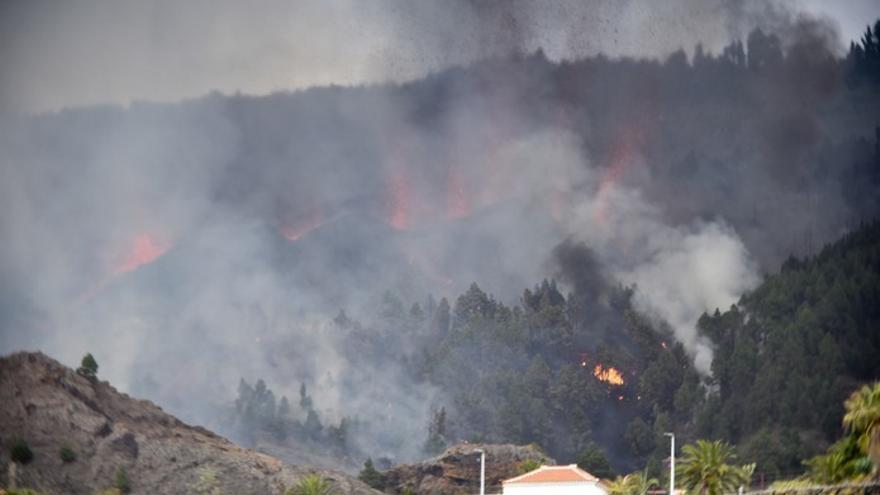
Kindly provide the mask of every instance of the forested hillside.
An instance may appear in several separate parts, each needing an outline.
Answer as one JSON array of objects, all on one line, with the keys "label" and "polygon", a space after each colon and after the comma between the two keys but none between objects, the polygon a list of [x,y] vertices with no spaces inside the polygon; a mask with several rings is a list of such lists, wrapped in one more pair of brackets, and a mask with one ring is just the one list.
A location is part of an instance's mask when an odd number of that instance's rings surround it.
[{"label": "forested hillside", "polygon": [[[649,321],[632,308],[633,289],[608,284],[586,246],[566,244],[556,251],[557,259],[576,270],[559,271],[561,283],[574,289],[564,295],[556,281],[546,281],[523,292],[519,305],[505,306],[474,284],[450,306],[447,300],[407,303],[388,292],[373,324],[362,324],[341,311],[332,325],[350,343],[346,356],[354,365],[381,357],[419,383],[438,387],[443,393],[435,398],[433,419],[420,440],[425,454],[439,453],[447,444],[458,441],[536,444],[561,461],[580,461],[601,472],[605,456],[620,473],[646,466],[658,476],[669,445],[662,433],[674,430],[683,444],[701,438],[719,438],[736,444],[741,460],[757,463],[756,475],[767,481],[805,471],[801,462],[821,452],[842,434],[843,399],[861,384],[880,377],[880,336],[877,331],[880,314],[880,222],[872,221],[807,259],[792,258],[733,307],[703,315],[697,326],[716,346],[711,376],[700,376],[682,347],[664,325]],[[285,398],[256,431],[272,432],[279,443],[301,443],[354,459],[384,454],[362,450],[345,436],[367,426],[352,417],[324,428],[306,389],[302,387],[298,411]],[[243,383],[238,403],[239,426],[254,432],[251,402],[265,403],[265,384],[259,383],[256,393]],[[393,441],[384,447],[393,452]]]},{"label": "forested hillside", "polygon": [[713,391],[696,422],[695,431],[698,436],[723,438],[738,443],[743,455],[758,462],[759,469],[776,474],[801,470],[800,462],[839,437],[842,432],[843,400],[861,384],[880,377],[880,223],[874,220],[826,247],[817,255],[804,259],[790,258],[777,274],[768,277],[758,289],[744,296],[736,306],[701,318],[699,326],[717,345],[712,378]]}]

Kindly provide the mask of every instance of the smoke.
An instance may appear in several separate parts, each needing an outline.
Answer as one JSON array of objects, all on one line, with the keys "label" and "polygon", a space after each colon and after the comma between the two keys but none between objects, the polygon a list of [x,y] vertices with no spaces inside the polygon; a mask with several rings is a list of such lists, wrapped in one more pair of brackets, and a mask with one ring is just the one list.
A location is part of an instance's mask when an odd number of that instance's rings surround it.
[{"label": "smoke", "polygon": [[[415,79],[410,82],[348,87],[331,86],[256,96],[212,94],[179,102],[81,107],[37,115],[2,114],[0,129],[0,352],[37,347],[73,366],[86,351],[98,357],[102,375],[126,391],[146,395],[185,419],[220,428],[239,379],[263,379],[276,393],[293,399],[301,382],[307,382],[319,410],[329,421],[356,414],[366,425],[355,440],[365,451],[414,458],[438,391],[417,380],[411,365],[420,352],[414,335],[397,335],[379,311],[386,288],[424,306],[428,294],[453,298],[474,282],[502,301],[516,302],[522,289],[554,273],[581,294],[611,282],[634,285],[637,308],[672,328],[702,373],[709,373],[713,350],[693,328],[701,312],[730,305],[790,253],[808,254],[878,208],[874,187],[862,172],[879,97],[870,91],[855,101],[841,84],[836,32],[825,23],[776,10],[764,18],[781,40],[753,38],[749,53],[770,53],[770,69],[742,66],[718,54],[733,32],[754,27],[752,2],[674,2],[658,7],[627,2],[464,2],[442,3],[299,5],[276,15],[249,6],[242,25],[235,20],[243,7],[184,6],[178,19],[170,4],[157,3],[156,10],[96,4],[63,7],[53,23],[41,24],[46,6],[25,11],[10,43],[0,43],[14,57],[2,75],[3,109],[47,109],[142,96],[169,101],[214,89],[261,93],[316,84]],[[702,40],[713,55],[691,63],[683,53],[661,61],[580,57],[593,54],[660,56]],[[86,34],[100,6],[123,20]],[[127,47],[104,42],[103,28],[117,40],[132,22],[140,27]],[[362,324],[343,329],[329,322],[341,308]],[[27,28],[64,28],[38,42]],[[157,79],[151,60],[166,59],[167,75]],[[72,51],[100,49],[86,64]],[[87,75],[107,73],[107,85],[93,85]],[[301,32],[311,43],[292,43],[288,33]],[[174,77],[196,66],[193,77]],[[41,77],[50,65],[57,77]]]},{"label": "smoke", "polygon": [[0,110],[55,111],[63,107],[140,101],[173,101],[200,96],[213,90],[265,95],[274,91],[332,84],[358,84],[416,79],[456,64],[465,64],[489,57],[542,50],[553,60],[571,60],[594,55],[642,57],[664,57],[680,48],[691,50],[697,43],[717,54],[731,39],[743,39],[753,27],[779,31],[804,7],[818,15],[834,14],[847,40],[859,38],[869,20],[880,13],[871,0],[855,0],[844,5],[821,4],[812,0],[790,1],[740,0],[671,0],[660,4],[610,0],[473,1],[459,0],[444,3],[383,0],[366,3],[348,0],[286,2],[274,0],[255,6],[229,0],[181,2],[154,0],[134,4],[99,0],[81,0],[58,5],[40,0],[4,2],[0,9],[0,57],[7,70],[0,71]]}]

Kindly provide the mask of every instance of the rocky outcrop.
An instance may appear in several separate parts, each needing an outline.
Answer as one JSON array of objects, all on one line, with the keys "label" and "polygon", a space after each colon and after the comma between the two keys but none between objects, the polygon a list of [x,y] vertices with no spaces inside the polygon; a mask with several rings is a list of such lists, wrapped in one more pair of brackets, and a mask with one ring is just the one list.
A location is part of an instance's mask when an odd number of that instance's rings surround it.
[{"label": "rocky outcrop", "polygon": [[417,463],[396,466],[384,473],[388,492],[401,493],[407,489],[419,494],[460,494],[478,492],[480,471],[480,456],[476,451],[481,448],[486,454],[485,466],[487,493],[500,493],[501,481],[516,476],[522,463],[527,460],[533,460],[539,464],[554,465],[555,461],[534,446],[528,446],[485,444],[461,444],[451,447],[438,457]]},{"label": "rocky outcrop", "polygon": [[[185,424],[148,401],[134,399],[117,391],[106,382],[89,380],[41,353],[17,353],[0,359],[0,460],[0,486],[10,486],[15,476],[18,486],[24,486],[55,494],[90,494],[98,490],[114,487],[118,472],[125,470],[133,494],[182,494],[214,489],[226,494],[281,494],[305,475],[315,473],[331,481],[339,493],[362,494],[379,494],[361,482],[340,472],[287,465],[273,457],[240,447],[203,428]],[[18,440],[25,441],[33,452],[33,461],[7,469],[11,462],[11,446]],[[64,461],[60,453],[62,448],[71,449],[76,459]]]}]

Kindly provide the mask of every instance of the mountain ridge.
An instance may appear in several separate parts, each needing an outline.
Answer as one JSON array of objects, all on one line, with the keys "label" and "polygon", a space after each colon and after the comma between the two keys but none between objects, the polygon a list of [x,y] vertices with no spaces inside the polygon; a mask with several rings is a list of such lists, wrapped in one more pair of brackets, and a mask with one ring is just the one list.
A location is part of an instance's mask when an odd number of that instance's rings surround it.
[{"label": "mountain ridge", "polygon": [[[25,486],[51,493],[84,494],[112,487],[119,472],[123,470],[130,481],[131,493],[174,494],[192,491],[207,479],[212,479],[213,487],[225,493],[281,494],[304,476],[314,473],[330,481],[340,493],[365,494],[379,493],[360,482],[340,472],[288,465],[273,457],[237,446],[205,428],[184,423],[149,401],[136,399],[118,391],[107,382],[87,379],[40,352],[19,352],[0,358],[0,442],[5,447],[0,455],[0,463],[10,464],[10,447],[17,441],[25,441],[34,454],[32,461],[16,469],[0,470],[0,484],[7,486]],[[61,448],[74,452],[73,461],[62,461]]]}]

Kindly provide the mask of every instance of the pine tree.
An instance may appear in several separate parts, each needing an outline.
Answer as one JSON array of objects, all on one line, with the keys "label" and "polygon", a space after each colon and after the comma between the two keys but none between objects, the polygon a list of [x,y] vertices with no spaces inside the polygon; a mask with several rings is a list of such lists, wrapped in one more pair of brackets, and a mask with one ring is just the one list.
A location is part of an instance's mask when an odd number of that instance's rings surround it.
[{"label": "pine tree", "polygon": [[82,358],[81,365],[77,370],[76,369],[77,373],[91,380],[96,380],[97,377],[98,365],[91,353],[88,353]]}]

